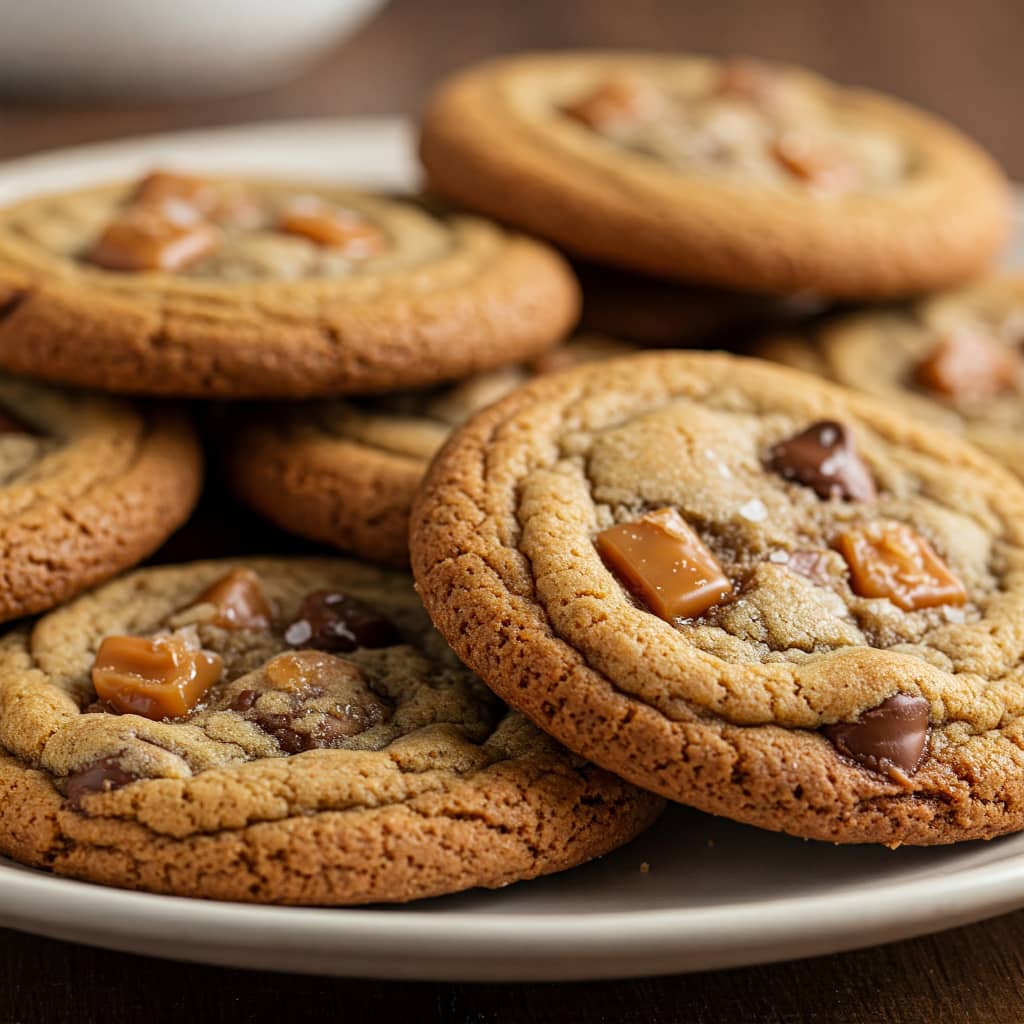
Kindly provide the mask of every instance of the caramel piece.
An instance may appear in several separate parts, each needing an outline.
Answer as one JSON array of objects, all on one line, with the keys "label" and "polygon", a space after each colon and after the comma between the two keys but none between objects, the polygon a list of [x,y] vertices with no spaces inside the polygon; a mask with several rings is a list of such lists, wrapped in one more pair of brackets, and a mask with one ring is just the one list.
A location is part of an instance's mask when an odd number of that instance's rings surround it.
[{"label": "caramel piece", "polygon": [[219,189],[212,183],[203,179],[187,175],[163,171],[153,171],[140,182],[132,201],[137,204],[160,206],[168,202],[187,205],[193,209],[204,218],[209,218],[216,212],[220,202]]},{"label": "caramel piece", "polygon": [[953,399],[987,399],[1015,389],[1017,385],[1020,359],[1011,348],[980,332],[967,330],[957,330],[944,335],[930,352],[916,367],[915,376],[918,383],[928,389]]},{"label": "caramel piece", "polygon": [[97,760],[79,769],[66,778],[66,797],[73,808],[81,810],[83,798],[91,793],[112,791],[137,780],[137,776],[124,770],[114,757],[105,757]]},{"label": "caramel piece", "polygon": [[203,219],[221,224],[248,226],[256,226],[262,218],[260,204],[245,185],[228,182],[215,182],[187,175],[156,170],[145,177],[137,189],[133,199],[134,205],[153,206],[190,207]]},{"label": "caramel piece", "polygon": [[863,501],[875,499],[876,491],[870,472],[857,452],[852,434],[843,424],[835,421],[819,421],[798,434],[773,446],[767,459],[768,467],[785,478],[811,487],[819,497]]},{"label": "caramel piece", "polygon": [[835,148],[797,132],[785,132],[776,138],[771,148],[772,156],[789,174],[820,190],[835,192],[851,191],[863,186],[862,174],[852,160]]},{"label": "caramel piece", "polygon": [[158,270],[176,273],[210,253],[218,243],[220,236],[216,228],[202,220],[197,212],[186,204],[169,202],[162,205],[131,206],[109,223],[86,257],[90,262],[107,269],[125,271]]},{"label": "caramel piece", "polygon": [[199,595],[195,604],[213,604],[217,610],[213,623],[225,629],[266,629],[270,627],[272,616],[271,608],[263,592],[258,576],[253,571],[246,569],[235,569],[216,581]]},{"label": "caramel piece", "polygon": [[870,598],[887,598],[904,611],[910,611],[947,604],[961,605],[967,602],[967,591],[926,540],[905,524],[889,522],[870,524],[851,528],[837,536],[836,547],[849,565],[852,590],[860,596]]},{"label": "caramel piece", "polygon": [[133,714],[156,720],[181,717],[189,713],[207,690],[221,678],[223,663],[219,655],[189,647],[182,638],[171,635],[149,638],[129,636],[111,636],[102,640],[92,671],[92,681],[98,697],[118,713]]},{"label": "caramel piece", "polygon": [[313,197],[296,199],[280,213],[277,226],[280,231],[301,236],[320,246],[341,250],[345,256],[355,259],[365,259],[381,253],[385,247],[385,236],[377,226],[350,210],[332,208]]},{"label": "caramel piece", "polygon": [[637,521],[608,527],[594,539],[598,552],[609,567],[626,581],[656,614],[668,621],[699,616],[732,593],[732,586],[714,556],[675,509],[665,508],[647,514]]},{"label": "caramel piece", "polygon": [[756,106],[769,106],[778,98],[780,78],[776,72],[757,61],[740,58],[734,58],[724,62],[721,67],[715,87],[715,95],[746,101]]},{"label": "caramel piece", "polygon": [[648,80],[632,76],[623,75],[613,79],[609,79],[592,92],[578,100],[563,107],[562,112],[596,131],[606,130],[619,124],[656,119],[665,108],[665,94]]},{"label": "caramel piece", "polygon": [[880,705],[861,714],[855,722],[826,726],[822,731],[840,753],[852,758],[871,770],[889,774],[899,782],[917,770],[926,746],[929,723],[930,705],[925,698],[903,693],[899,693],[883,701]]},{"label": "caramel piece", "polygon": [[380,648],[401,643],[401,638],[394,626],[387,618],[357,599],[339,592],[320,590],[307,595],[296,617],[285,630],[284,639],[291,647],[344,653],[354,651],[359,647]]}]

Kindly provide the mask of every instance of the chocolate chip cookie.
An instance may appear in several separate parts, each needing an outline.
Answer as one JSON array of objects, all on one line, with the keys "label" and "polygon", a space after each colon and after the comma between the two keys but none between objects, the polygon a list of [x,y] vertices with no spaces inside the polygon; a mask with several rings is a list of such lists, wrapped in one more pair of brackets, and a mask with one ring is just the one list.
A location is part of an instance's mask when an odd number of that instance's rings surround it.
[{"label": "chocolate chip cookie", "polygon": [[962,435],[1010,468],[1016,475],[1024,477],[1024,275],[992,277],[964,290],[928,298],[913,306],[853,314],[822,326],[809,337],[776,337],[761,347],[762,354],[816,373],[875,396],[945,430]]},{"label": "chocolate chip cookie", "polygon": [[1024,486],[976,448],[871,399],[790,369],[721,354],[660,352],[590,365],[529,384],[462,426],[432,465],[412,512],[411,553],[419,590],[433,619],[463,659],[500,695],[576,752],[664,796],[763,827],[830,841],[929,844],[996,835],[1024,828]]},{"label": "chocolate chip cookie", "polygon": [[565,336],[578,314],[578,287],[564,260],[546,246],[475,217],[445,214],[422,203],[321,186],[199,178],[155,172],[140,182],[32,199],[0,211],[0,367],[58,382],[136,393],[206,397],[284,397],[363,392],[425,386],[534,356]]},{"label": "chocolate chip cookie", "polygon": [[0,622],[45,610],[144,559],[186,520],[198,497],[202,472],[200,451],[193,430],[181,414],[158,407],[139,408],[122,401],[79,393],[57,391],[0,374]]},{"label": "chocolate chip cookie", "polygon": [[629,345],[596,336],[582,336],[525,364],[491,371],[439,389],[386,396],[362,402],[337,400],[254,411],[231,440],[226,463],[236,493],[251,507],[282,528],[336,546],[370,560],[404,566],[408,564],[408,522],[410,505],[427,465],[453,427],[535,375],[631,351]]},{"label": "chocolate chip cookie", "polygon": [[199,897],[295,904],[346,904],[407,900],[479,886],[494,887],[572,866],[623,844],[655,818],[661,801],[570,754],[498,702],[456,659],[433,630],[406,576],[341,561],[264,559],[147,569],[115,581],[0,641],[0,826],[0,849],[23,862],[106,884]]},{"label": "chocolate chip cookie", "polygon": [[626,53],[565,53],[520,56],[493,62],[460,74],[442,86],[426,112],[420,151],[433,188],[468,205],[555,241],[576,255],[665,277],[781,294],[806,289],[849,299],[895,296],[962,283],[987,267],[1009,234],[1010,208],[1006,180],[990,158],[955,129],[911,107],[875,93],[839,87],[802,70],[741,60]]}]

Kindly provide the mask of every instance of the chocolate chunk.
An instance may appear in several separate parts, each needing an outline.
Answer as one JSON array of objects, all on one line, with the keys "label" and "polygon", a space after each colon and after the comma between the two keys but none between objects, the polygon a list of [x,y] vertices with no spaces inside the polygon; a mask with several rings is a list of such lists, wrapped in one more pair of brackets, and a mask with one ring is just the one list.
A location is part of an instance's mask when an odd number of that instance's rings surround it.
[{"label": "chocolate chunk", "polygon": [[615,525],[604,530],[594,539],[597,550],[610,569],[620,576],[657,615],[666,620],[697,617],[732,593],[732,585],[711,551],[675,509],[666,508],[652,512],[633,522]]},{"label": "chocolate chunk", "polygon": [[773,446],[768,456],[768,467],[785,478],[811,487],[819,497],[863,501],[873,500],[877,493],[870,472],[857,452],[851,432],[841,423],[834,421],[819,421],[792,437]]},{"label": "chocolate chunk", "polygon": [[275,739],[284,754],[293,754],[313,749],[343,746],[345,741],[384,721],[390,713],[389,707],[369,687],[360,669],[345,659],[317,651],[304,650],[284,653],[274,658],[265,667],[265,687],[259,690],[246,688],[238,692],[228,706]]},{"label": "chocolate chunk", "polygon": [[69,775],[66,781],[66,797],[73,808],[80,810],[83,798],[88,794],[96,792],[108,792],[138,780],[139,777],[123,769],[115,757],[104,757],[90,764]]},{"label": "chocolate chunk", "polygon": [[395,626],[381,614],[357,599],[341,593],[322,590],[310,593],[304,600],[296,617],[285,630],[284,639],[291,647],[323,650],[329,652],[351,652],[360,647],[381,648],[401,643],[401,638]]},{"label": "chocolate chunk", "polygon": [[895,772],[912,775],[922,759],[927,739],[930,706],[925,698],[899,692],[876,707],[861,714],[855,722],[826,726],[822,731],[840,753],[852,758],[871,770],[891,774]]},{"label": "chocolate chunk", "polygon": [[249,710],[253,707],[257,700],[259,695],[258,691],[254,689],[245,689],[238,693],[228,705],[229,710],[240,712],[244,712]]}]

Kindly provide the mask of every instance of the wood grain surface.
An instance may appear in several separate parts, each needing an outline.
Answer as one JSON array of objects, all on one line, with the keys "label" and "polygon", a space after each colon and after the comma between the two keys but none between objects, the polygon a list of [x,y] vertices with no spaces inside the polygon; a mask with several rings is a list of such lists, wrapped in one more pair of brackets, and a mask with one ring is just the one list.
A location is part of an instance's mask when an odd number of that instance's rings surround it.
[{"label": "wood grain surface", "polygon": [[[279,118],[416,112],[432,82],[467,61],[524,48],[580,46],[638,46],[759,55],[806,64],[841,80],[889,90],[951,118],[991,149],[1014,176],[1024,176],[1024,142],[1017,111],[1024,23],[1024,6],[1012,0],[866,0],[850,4],[837,0],[689,0],[398,0],[321,66],[284,88],[243,98],[152,106],[69,98],[47,102],[25,97],[0,97],[0,158],[137,133]],[[0,1023],[121,1022],[368,1021],[565,1024],[714,1022],[868,1024],[999,1024],[1024,1020],[1024,911],[974,926],[877,949],[771,966],[662,979],[563,985],[452,985],[333,980],[210,968],[128,956],[0,931]],[[199,528],[205,550],[257,542],[252,533],[208,525]],[[173,542],[164,558],[195,554],[193,535]]]}]

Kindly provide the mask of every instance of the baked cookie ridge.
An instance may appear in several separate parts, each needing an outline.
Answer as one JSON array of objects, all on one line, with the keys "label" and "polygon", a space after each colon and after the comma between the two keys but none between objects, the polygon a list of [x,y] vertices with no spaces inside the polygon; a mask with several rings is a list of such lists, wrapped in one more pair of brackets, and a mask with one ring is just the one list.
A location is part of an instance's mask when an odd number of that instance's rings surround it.
[{"label": "baked cookie ridge", "polygon": [[1024,493],[1016,481],[976,449],[867,399],[794,371],[722,354],[678,353],[636,356],[536,381],[468,422],[435,460],[412,512],[412,563],[420,592],[438,628],[489,686],[570,748],[662,795],[759,826],[837,842],[938,843],[995,835],[1022,828],[1020,757],[1024,538],[1020,527]]},{"label": "baked cookie ridge", "polygon": [[626,842],[655,818],[661,801],[568,753],[494,698],[457,660],[431,628],[406,577],[338,559],[238,559],[144,570],[115,581],[0,641],[0,787],[11,815],[0,836],[5,853],[31,864],[106,884],[188,896],[260,902],[329,905],[403,901],[478,886],[497,886],[572,866]]}]

